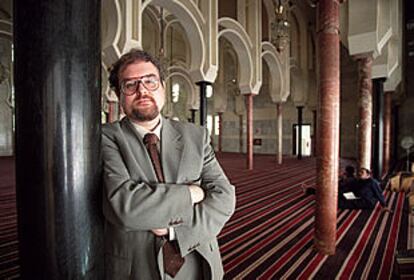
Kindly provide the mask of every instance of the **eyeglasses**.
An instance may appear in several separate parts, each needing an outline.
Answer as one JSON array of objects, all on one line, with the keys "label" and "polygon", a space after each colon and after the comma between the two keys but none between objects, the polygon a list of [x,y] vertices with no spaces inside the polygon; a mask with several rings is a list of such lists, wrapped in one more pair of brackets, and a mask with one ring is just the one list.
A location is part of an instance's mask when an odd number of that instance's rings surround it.
[{"label": "eyeglasses", "polygon": [[130,96],[134,94],[138,91],[141,82],[144,87],[144,88],[150,91],[154,91],[158,89],[159,88],[160,80],[155,77],[150,76],[148,77],[144,77],[140,79],[123,81],[121,84],[121,90],[124,95]]}]

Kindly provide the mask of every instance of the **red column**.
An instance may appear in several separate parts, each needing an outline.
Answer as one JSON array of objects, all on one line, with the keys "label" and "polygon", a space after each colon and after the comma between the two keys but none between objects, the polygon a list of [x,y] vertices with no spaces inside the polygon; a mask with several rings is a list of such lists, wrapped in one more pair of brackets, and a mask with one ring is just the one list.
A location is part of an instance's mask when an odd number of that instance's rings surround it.
[{"label": "red column", "polygon": [[247,150],[247,169],[249,170],[253,170],[253,94],[246,94],[246,106],[247,126],[247,135],[246,140],[247,138],[246,144]]},{"label": "red column", "polygon": [[244,139],[243,130],[243,115],[239,115],[239,149],[240,153],[243,153],[243,137]]},{"label": "red column", "polygon": [[283,139],[282,115],[282,107],[281,103],[277,103],[276,106],[277,104],[277,156],[278,164],[282,164],[283,143]]},{"label": "red column", "polygon": [[337,196],[339,153],[339,105],[340,100],[339,89],[340,54],[339,49],[339,2],[330,0],[320,0],[318,6],[319,10],[318,25],[318,49],[320,65],[319,70],[319,75],[320,79],[319,83],[318,122],[318,139],[317,180],[315,230],[314,237],[315,248],[322,253],[332,255],[335,253],[337,210]]},{"label": "red column", "polygon": [[222,130],[223,132],[222,127],[222,117],[223,113],[222,112],[218,112],[218,127],[219,125],[218,130],[219,130],[218,141],[218,152],[222,152]]},{"label": "red column", "polygon": [[112,101],[108,101],[108,122],[111,123],[117,120],[118,120],[118,102]]},{"label": "red column", "polygon": [[313,116],[313,123],[314,127],[313,127],[312,144],[312,152],[314,157],[318,156],[317,155],[317,121],[317,112],[316,110],[312,110]]},{"label": "red column", "polygon": [[373,112],[372,89],[372,57],[369,56],[358,59],[359,75],[359,86],[360,98],[358,106],[359,106],[359,116],[360,120],[359,124],[358,163],[359,166],[371,169],[371,159],[372,137],[372,116]]},{"label": "red column", "polygon": [[391,120],[392,112],[391,114],[392,108],[392,92],[388,91],[389,92],[385,92],[384,101],[384,125],[383,158],[383,166],[382,175],[386,174],[389,170],[390,166],[391,142]]}]

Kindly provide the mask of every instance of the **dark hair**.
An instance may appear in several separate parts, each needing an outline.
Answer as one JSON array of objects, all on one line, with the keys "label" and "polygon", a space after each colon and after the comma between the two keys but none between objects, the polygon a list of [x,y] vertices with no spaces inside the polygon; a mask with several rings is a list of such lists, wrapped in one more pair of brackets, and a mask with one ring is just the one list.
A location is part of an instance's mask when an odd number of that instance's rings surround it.
[{"label": "dark hair", "polygon": [[355,168],[353,166],[349,165],[345,167],[345,172],[348,177],[354,176],[355,172]]},{"label": "dark hair", "polygon": [[123,55],[108,69],[110,73],[109,76],[109,80],[110,86],[116,93],[118,95],[120,91],[119,73],[125,69],[125,67],[136,62],[151,62],[157,69],[159,73],[159,77],[162,84],[164,83],[164,72],[162,66],[160,62],[156,57],[145,51],[137,49],[132,49]]}]

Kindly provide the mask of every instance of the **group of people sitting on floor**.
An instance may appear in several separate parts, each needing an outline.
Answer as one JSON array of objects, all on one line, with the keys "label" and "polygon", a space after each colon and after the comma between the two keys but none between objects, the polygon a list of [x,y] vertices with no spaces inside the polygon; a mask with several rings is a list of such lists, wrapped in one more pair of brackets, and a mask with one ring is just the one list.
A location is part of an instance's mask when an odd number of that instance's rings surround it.
[{"label": "group of people sitting on floor", "polygon": [[[350,166],[346,166],[344,174],[341,175],[339,179],[338,194],[338,208],[343,209],[373,209],[378,201],[382,207],[383,211],[391,212],[391,210],[386,207],[386,203],[379,182],[372,177],[369,169],[362,167],[358,169],[358,177],[355,176],[355,167],[348,165]],[[308,195],[316,193],[316,189],[309,187],[304,190]]]}]

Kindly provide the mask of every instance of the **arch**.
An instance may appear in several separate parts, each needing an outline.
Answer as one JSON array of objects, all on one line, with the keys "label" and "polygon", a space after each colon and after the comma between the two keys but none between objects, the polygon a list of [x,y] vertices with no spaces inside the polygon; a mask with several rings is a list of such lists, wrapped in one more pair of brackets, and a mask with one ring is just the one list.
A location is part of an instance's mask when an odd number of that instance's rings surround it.
[{"label": "arch", "polygon": [[175,76],[178,76],[182,78],[187,84],[188,89],[191,91],[190,98],[188,98],[187,103],[187,108],[190,109],[199,109],[199,103],[198,92],[194,82],[192,81],[191,76],[188,71],[187,69],[182,66],[172,66],[168,68],[168,75],[166,78],[166,82],[170,79]]},{"label": "arch", "polygon": [[282,64],[279,58],[278,53],[276,49],[273,45],[268,42],[262,42],[262,47],[263,51],[261,55],[262,59],[267,63],[268,68],[274,70],[269,72],[271,76],[271,86],[270,95],[273,102],[277,103],[286,102],[289,92],[285,90],[285,84],[283,72],[282,68]]},{"label": "arch", "polygon": [[190,45],[191,51],[190,73],[194,80],[204,80],[204,74],[201,67],[204,65],[206,52],[205,48],[205,44],[201,27],[205,22],[205,21],[197,6],[191,1],[176,1],[150,0],[143,3],[141,13],[146,9],[148,5],[156,5],[164,8],[173,13],[180,22],[185,31]]},{"label": "arch", "polygon": [[12,31],[12,23],[10,20],[0,19],[0,37],[12,41],[13,36]]},{"label": "arch", "polygon": [[118,0],[102,0],[102,18],[101,23],[109,23],[104,26],[102,32],[102,58],[105,64],[106,65],[110,65],[116,61],[120,57],[121,53],[117,45],[121,32],[121,9]]},{"label": "arch", "polygon": [[251,53],[252,43],[248,35],[242,26],[236,21],[230,18],[225,17],[218,20],[219,26],[225,28],[218,33],[218,39],[222,36],[228,40],[232,45],[237,55],[239,64],[239,87],[242,94],[253,93],[253,87],[252,83],[253,79],[253,74],[251,70],[251,67],[253,64],[252,54]]}]

